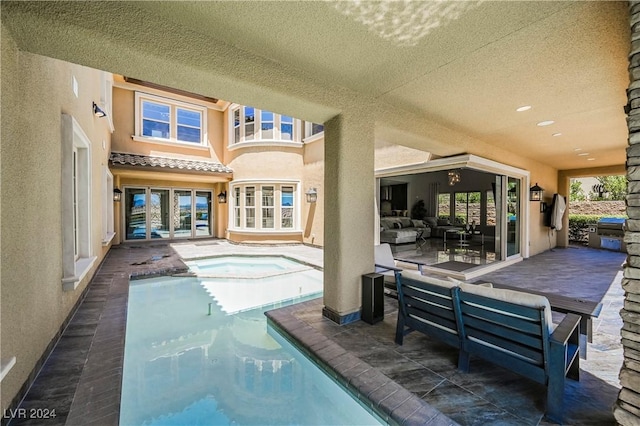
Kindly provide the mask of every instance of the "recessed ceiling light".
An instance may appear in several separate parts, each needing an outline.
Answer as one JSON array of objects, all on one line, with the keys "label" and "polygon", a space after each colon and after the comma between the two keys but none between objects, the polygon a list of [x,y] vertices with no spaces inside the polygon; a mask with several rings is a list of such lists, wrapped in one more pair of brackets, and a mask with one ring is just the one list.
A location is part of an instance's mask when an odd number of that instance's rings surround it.
[{"label": "recessed ceiling light", "polygon": [[587,158],[587,161],[593,161],[596,159],[594,158]]},{"label": "recessed ceiling light", "polygon": [[586,153],[579,153],[578,156],[587,156],[590,154],[588,153],[584,152]]},{"label": "recessed ceiling light", "polygon": [[547,126],[551,125],[555,123],[555,121],[551,120],[546,120],[537,123],[537,126],[544,127],[542,126]]},{"label": "recessed ceiling light", "polygon": [[530,105],[524,105],[522,106],[517,108],[516,110],[517,112],[521,112],[529,110],[532,108]]},{"label": "recessed ceiling light", "polygon": [[574,148],[574,151],[580,151],[583,149],[581,148]]},{"label": "recessed ceiling light", "polygon": [[557,137],[557,136],[561,136],[563,134],[559,132],[556,133],[553,133],[552,136]]}]

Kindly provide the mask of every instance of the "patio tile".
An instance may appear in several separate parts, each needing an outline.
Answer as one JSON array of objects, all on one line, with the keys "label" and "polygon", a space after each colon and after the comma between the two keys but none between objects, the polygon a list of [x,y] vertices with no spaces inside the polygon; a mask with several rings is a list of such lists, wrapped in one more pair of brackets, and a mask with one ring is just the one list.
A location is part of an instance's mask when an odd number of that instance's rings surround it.
[{"label": "patio tile", "polygon": [[[397,300],[385,297],[385,316],[382,322],[372,325],[360,321],[340,326],[324,318],[321,313],[323,304],[321,298],[270,312],[273,322],[306,342],[307,347],[331,368],[334,376],[369,393],[369,402],[395,415],[395,422],[407,424],[447,425],[506,424],[510,425],[549,424],[543,417],[545,388],[484,361],[472,360],[471,374],[457,371],[458,350],[414,332],[406,336],[402,347],[394,343]],[[23,403],[23,407],[55,407],[61,414],[55,422],[46,424],[118,425],[119,405],[129,272],[151,274],[184,266],[177,255],[164,259],[157,265],[130,265],[148,260],[154,255],[171,252],[166,245],[156,244],[112,249],[88,290],[85,299]],[[594,340],[589,349],[589,359],[582,362],[581,382],[568,382],[565,392],[567,425],[615,425],[610,409],[619,389],[618,374],[623,351],[619,343],[619,311],[624,293],[618,283],[603,285],[616,279],[616,265],[624,254],[607,252],[598,260],[601,250],[555,249],[491,274],[481,280],[546,288],[545,277],[554,275],[554,292],[576,290],[575,275],[580,275],[579,297],[603,299],[603,312],[594,324]],[[173,245],[182,256],[187,248],[192,255],[204,257],[241,250],[246,253],[265,253],[264,247],[227,246],[223,244],[205,245],[186,242]],[[294,255],[322,266],[322,251],[307,246],[285,248]],[[11,424],[44,424],[32,421]],[[541,271],[541,263],[553,271]],[[48,363],[60,362],[66,369]]]}]

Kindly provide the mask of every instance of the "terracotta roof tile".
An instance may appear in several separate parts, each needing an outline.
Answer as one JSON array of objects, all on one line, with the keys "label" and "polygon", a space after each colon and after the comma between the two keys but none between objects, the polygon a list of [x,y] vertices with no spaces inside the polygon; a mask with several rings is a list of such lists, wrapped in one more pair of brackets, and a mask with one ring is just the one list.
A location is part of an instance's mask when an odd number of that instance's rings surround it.
[{"label": "terracotta roof tile", "polygon": [[140,155],[127,154],[123,153],[112,152],[110,156],[110,160],[113,165],[146,166],[147,167],[174,169],[216,173],[233,173],[232,169],[220,163],[216,162],[203,161],[179,159]]}]

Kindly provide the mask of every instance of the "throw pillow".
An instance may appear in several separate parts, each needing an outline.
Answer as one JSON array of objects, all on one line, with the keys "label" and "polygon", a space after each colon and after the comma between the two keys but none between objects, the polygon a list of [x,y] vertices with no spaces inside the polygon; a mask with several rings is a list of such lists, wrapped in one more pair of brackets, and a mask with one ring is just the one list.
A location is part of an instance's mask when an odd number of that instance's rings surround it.
[{"label": "throw pillow", "polygon": [[412,220],[409,218],[403,217],[399,219],[399,220],[402,225],[402,228],[408,228],[413,226]]},{"label": "throw pillow", "polygon": [[426,227],[423,221],[421,220],[412,220],[412,223],[413,227],[418,228],[424,228]]},{"label": "throw pillow", "polygon": [[425,217],[425,222],[430,226],[428,227],[435,228],[437,225],[437,218],[435,217],[427,217],[426,219]]},{"label": "throw pillow", "polygon": [[438,219],[437,221],[437,225],[440,226],[449,226],[450,224],[449,220],[447,219]]},{"label": "throw pillow", "polygon": [[394,222],[393,225],[394,229],[400,229],[402,228],[402,224],[399,222]]}]

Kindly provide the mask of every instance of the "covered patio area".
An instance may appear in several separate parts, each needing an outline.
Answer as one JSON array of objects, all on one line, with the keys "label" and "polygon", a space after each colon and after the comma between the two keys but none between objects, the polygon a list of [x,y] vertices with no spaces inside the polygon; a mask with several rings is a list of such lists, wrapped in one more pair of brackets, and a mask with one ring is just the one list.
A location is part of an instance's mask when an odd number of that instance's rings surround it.
[{"label": "covered patio area", "polygon": [[[408,393],[398,399],[398,391],[380,392],[393,381],[460,425],[493,424],[528,425],[550,424],[544,419],[545,390],[543,386],[482,360],[472,360],[470,373],[462,373],[457,368],[458,350],[416,332],[409,334],[401,347],[394,343],[396,325],[397,305],[394,299],[385,297],[385,319],[373,326],[360,321],[340,327],[321,316],[322,303],[319,299],[273,312],[274,319],[292,331],[292,339],[304,342],[315,341],[318,348],[324,347],[323,338],[338,345],[361,361],[348,366],[338,358],[335,362],[336,376],[355,388],[364,383],[362,399],[374,398],[369,402],[375,406],[396,405],[399,420],[415,421],[404,405],[411,405],[415,411],[425,412],[425,407],[417,407]],[[581,359],[580,382],[566,381],[564,424],[579,425],[616,425],[612,410],[620,389],[618,377],[623,358],[620,330],[622,323],[619,312],[623,305],[624,295],[621,285],[624,254],[578,247],[570,247],[545,252],[503,269],[481,277],[482,281],[569,296],[602,303],[604,308],[593,324],[593,342],[588,344],[588,359]],[[441,424],[442,418],[435,414],[432,419],[422,418],[426,424]]]},{"label": "covered patio area", "polygon": [[[344,350],[353,364],[338,367],[347,383],[379,383],[367,396],[366,405],[394,405],[394,411],[410,424],[488,424],[533,425],[544,424],[544,387],[486,362],[472,360],[470,374],[461,373],[456,369],[457,352],[445,345],[415,333],[407,335],[403,347],[394,343],[397,306],[395,299],[385,298],[385,319],[373,326],[359,320],[341,327],[322,316],[322,298],[269,312],[283,327],[303,341],[324,342],[315,348],[317,352],[331,344]],[[171,275],[185,270],[181,259],[239,253],[275,253],[276,248],[231,245],[222,240],[195,243],[126,245],[113,250],[88,288],[87,294],[20,407],[27,409],[45,404],[57,408],[58,416],[47,424],[118,424],[129,276]],[[575,425],[615,425],[612,408],[620,389],[618,378],[622,358],[620,309],[625,299],[621,285],[624,254],[588,248],[566,248],[546,252],[481,278],[485,281],[564,294],[604,303],[603,310],[593,325],[594,335],[587,360],[581,360],[581,382],[568,382],[565,391],[565,423]],[[324,251],[301,245],[277,247],[277,252],[321,268]],[[29,424],[28,419],[14,419],[10,425]]]}]

